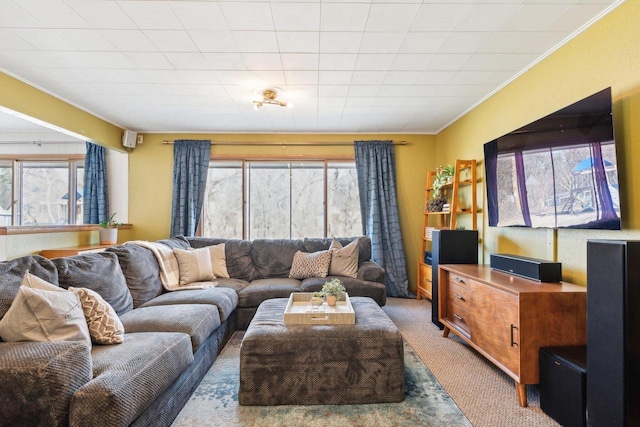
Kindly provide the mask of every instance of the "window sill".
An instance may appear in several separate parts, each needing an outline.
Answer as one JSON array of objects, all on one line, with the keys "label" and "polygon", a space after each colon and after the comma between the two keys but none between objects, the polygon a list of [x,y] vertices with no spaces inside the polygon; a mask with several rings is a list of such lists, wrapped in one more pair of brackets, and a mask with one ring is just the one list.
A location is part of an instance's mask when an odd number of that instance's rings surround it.
[{"label": "window sill", "polygon": [[[90,231],[99,230],[100,226],[96,224],[90,224],[86,225],[44,225],[22,226],[14,226],[0,227],[0,235],[12,235],[31,234],[52,233],[71,232]],[[126,230],[131,229],[132,225],[130,224],[125,224],[117,228]]]}]

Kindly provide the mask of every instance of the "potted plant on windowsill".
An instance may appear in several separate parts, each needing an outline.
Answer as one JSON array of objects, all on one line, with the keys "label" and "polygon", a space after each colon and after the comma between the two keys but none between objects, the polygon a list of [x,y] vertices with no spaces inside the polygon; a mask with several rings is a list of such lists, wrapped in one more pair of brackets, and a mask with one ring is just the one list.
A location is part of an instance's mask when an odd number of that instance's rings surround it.
[{"label": "potted plant on windowsill", "polygon": [[107,219],[100,222],[99,225],[101,227],[99,230],[99,236],[100,244],[104,245],[117,243],[118,227],[122,225],[122,223],[116,222],[114,219],[116,212]]},{"label": "potted plant on windowsill", "polygon": [[328,306],[335,306],[337,301],[342,301],[346,299],[346,290],[338,278],[334,278],[323,285],[322,291],[326,296]]}]

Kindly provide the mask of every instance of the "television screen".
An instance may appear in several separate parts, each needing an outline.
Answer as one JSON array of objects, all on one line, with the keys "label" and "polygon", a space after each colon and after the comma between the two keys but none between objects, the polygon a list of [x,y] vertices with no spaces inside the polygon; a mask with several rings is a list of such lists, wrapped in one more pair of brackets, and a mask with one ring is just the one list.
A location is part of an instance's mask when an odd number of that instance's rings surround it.
[{"label": "television screen", "polygon": [[608,88],[586,98],[484,145],[489,225],[541,228],[574,228],[621,229],[620,205],[615,140],[613,128],[611,90]]}]

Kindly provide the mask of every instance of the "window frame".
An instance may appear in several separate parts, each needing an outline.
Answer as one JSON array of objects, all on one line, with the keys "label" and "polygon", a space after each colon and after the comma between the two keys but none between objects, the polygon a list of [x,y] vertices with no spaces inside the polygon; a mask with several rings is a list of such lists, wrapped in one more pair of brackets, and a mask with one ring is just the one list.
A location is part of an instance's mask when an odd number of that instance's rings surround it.
[{"label": "window frame", "polygon": [[[12,234],[11,230],[18,231],[18,235],[20,229],[25,231],[31,229],[41,230],[47,228],[56,229],[74,227],[74,228],[88,226],[85,224],[77,224],[78,216],[75,208],[77,203],[76,193],[78,188],[78,181],[77,176],[79,168],[84,168],[85,155],[48,155],[44,156],[36,155],[31,156],[27,155],[23,156],[2,155],[0,158],[0,163],[10,163],[10,167],[12,172],[11,207],[11,224],[5,227],[1,227],[0,234]],[[67,224],[33,224],[25,225],[19,224],[22,210],[22,193],[23,169],[25,164],[48,163],[56,163],[65,164],[68,171],[68,200],[66,212]]]},{"label": "window frame", "polygon": [[[210,159],[210,168],[212,163],[239,162],[242,173],[242,235],[241,239],[245,240],[248,239],[249,227],[247,194],[249,190],[248,168],[248,164],[262,162],[285,163],[289,164],[296,163],[315,163],[322,164],[323,184],[323,237],[328,237],[327,234],[329,229],[328,202],[328,174],[329,164],[342,163],[355,163],[355,156],[329,156],[321,158],[304,156],[300,157],[280,157],[258,158],[248,158],[226,157],[217,158],[212,156]],[[204,203],[200,217],[199,224],[196,232],[196,236],[204,237],[204,220],[206,213],[206,203]]]}]

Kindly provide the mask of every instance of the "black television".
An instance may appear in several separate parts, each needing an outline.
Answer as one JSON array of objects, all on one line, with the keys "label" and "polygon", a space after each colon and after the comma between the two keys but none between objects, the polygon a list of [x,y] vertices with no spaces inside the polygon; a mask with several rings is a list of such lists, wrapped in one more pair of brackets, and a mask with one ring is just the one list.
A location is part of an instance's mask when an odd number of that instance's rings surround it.
[{"label": "black television", "polygon": [[607,88],[505,135],[485,144],[484,148],[488,217],[489,226],[544,228],[579,228],[621,230],[619,187],[612,110],[611,88]]}]

